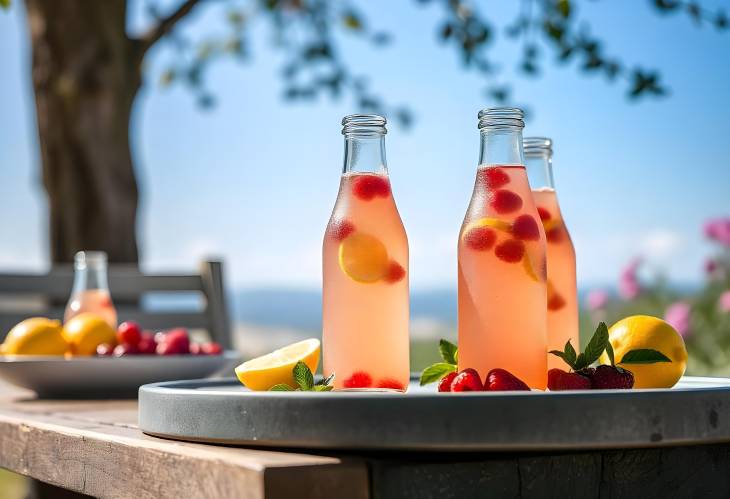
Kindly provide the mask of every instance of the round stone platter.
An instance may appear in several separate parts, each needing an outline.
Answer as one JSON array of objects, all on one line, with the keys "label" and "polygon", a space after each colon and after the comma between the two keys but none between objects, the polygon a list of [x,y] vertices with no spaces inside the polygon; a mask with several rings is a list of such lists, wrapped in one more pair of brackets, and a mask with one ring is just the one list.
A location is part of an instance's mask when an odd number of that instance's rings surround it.
[{"label": "round stone platter", "polygon": [[357,450],[440,451],[546,451],[653,447],[730,442],[730,378],[685,377],[673,389],[629,390],[437,393],[435,385],[420,387],[414,379],[407,393],[350,391],[334,392],[251,392],[234,379],[179,381],[145,385],[139,389],[139,426],[146,434],[180,440],[248,446]]}]

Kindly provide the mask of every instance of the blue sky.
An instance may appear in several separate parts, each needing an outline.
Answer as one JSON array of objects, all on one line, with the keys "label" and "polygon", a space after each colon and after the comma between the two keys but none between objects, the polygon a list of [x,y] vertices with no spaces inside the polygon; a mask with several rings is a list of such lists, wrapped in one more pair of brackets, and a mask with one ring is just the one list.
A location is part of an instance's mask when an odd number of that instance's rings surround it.
[{"label": "blue sky", "polygon": [[[630,63],[658,68],[671,89],[670,98],[629,103],[624,97],[625,88],[565,67],[548,66],[539,79],[513,78],[515,101],[529,105],[532,115],[525,134],[552,136],[555,142],[555,176],[563,210],[577,248],[579,281],[584,286],[615,282],[620,267],[634,255],[645,254],[653,271],[663,271],[675,282],[699,281],[703,262],[713,248],[701,238],[701,223],[708,217],[730,214],[730,149],[727,144],[730,109],[730,35],[707,26],[698,28],[685,15],[658,17],[645,1],[623,0],[611,2],[581,2],[579,14],[591,22],[592,32],[607,41],[606,50]],[[254,58],[244,65],[224,61],[212,67],[207,80],[219,103],[212,111],[202,112],[184,87],[160,88],[154,83],[173,54],[164,48],[156,50],[148,61],[149,84],[137,100],[132,132],[142,193],[140,236],[143,267],[156,270],[190,269],[203,257],[214,254],[227,260],[229,281],[235,287],[276,286],[311,288],[319,287],[321,238],[337,193],[342,157],[341,116],[357,111],[350,99],[293,104],[281,100],[280,55],[271,49],[267,28],[258,24],[252,35]],[[452,48],[438,44],[435,34],[442,12],[438,6],[418,7],[414,1],[389,2],[378,0],[361,4],[373,25],[394,33],[393,44],[380,50],[354,38],[343,38],[342,49],[355,71],[370,75],[371,86],[393,102],[409,105],[417,121],[409,131],[391,125],[387,140],[387,153],[395,196],[410,239],[413,289],[454,287],[456,276],[456,236],[470,196],[478,152],[477,111],[487,105],[480,76],[464,71]],[[40,182],[26,27],[22,5],[17,5],[0,17],[0,268],[44,269],[47,265],[45,202]],[[183,26],[194,36],[215,31],[223,12],[216,7]],[[492,12],[496,24],[511,19],[514,4],[491,0],[479,3]],[[511,78],[515,46],[500,42],[493,53]],[[145,24],[140,11],[131,20],[136,30]],[[707,1],[708,8],[724,3]]]}]

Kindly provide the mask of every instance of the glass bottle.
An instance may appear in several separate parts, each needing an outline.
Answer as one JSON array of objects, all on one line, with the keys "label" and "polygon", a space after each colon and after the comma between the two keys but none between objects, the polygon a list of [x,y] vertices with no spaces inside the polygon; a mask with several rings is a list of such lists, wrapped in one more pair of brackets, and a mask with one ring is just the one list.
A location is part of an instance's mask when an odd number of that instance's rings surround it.
[{"label": "glass bottle", "polygon": [[407,237],[392,194],[385,154],[386,119],[376,115],[352,115],[343,118],[343,134],[345,138],[344,165],[338,196],[324,236],[323,249],[323,367],[325,375],[335,374],[334,386],[339,389],[380,389],[407,390],[410,375],[409,358],[409,291],[408,268],[409,258]]},{"label": "glass bottle", "polygon": [[64,314],[64,322],[77,315],[84,313],[92,313],[101,317],[113,328],[117,328],[117,314],[110,295],[107,279],[107,254],[100,251],[81,251],[76,253],[74,264],[74,281],[71,295]]},{"label": "glass bottle", "polygon": [[[530,137],[523,140],[527,169],[534,200],[546,234],[547,248],[547,304],[548,350],[562,350],[569,339],[575,350],[579,352],[579,324],[576,273],[576,255],[570,236],[565,225],[554,186],[552,166],[552,139],[539,137]],[[548,355],[548,368],[565,368],[564,362],[556,356]]]},{"label": "glass bottle", "polygon": [[473,194],[460,233],[458,247],[458,321],[459,369],[475,368],[483,378],[494,368],[504,368],[535,389],[545,389],[547,380],[547,362],[545,237],[532,197],[524,164],[522,142],[523,112],[515,108],[491,108],[479,112],[480,157]]}]

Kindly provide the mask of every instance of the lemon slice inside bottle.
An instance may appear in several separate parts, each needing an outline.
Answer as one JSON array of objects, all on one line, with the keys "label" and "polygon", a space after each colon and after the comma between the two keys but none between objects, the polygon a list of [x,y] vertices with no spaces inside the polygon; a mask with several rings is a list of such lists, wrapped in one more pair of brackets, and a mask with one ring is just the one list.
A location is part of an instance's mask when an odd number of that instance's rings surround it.
[{"label": "lemon slice inside bottle", "polygon": [[467,224],[463,231],[463,234],[467,234],[471,230],[477,228],[488,227],[508,233],[511,233],[512,229],[512,224],[509,222],[495,218],[487,217],[483,217]]},{"label": "lemon slice inside bottle", "polygon": [[379,281],[387,274],[390,262],[385,245],[378,239],[368,234],[360,233],[354,233],[344,239],[339,245],[339,264],[343,272],[354,281],[362,283],[371,283]]}]

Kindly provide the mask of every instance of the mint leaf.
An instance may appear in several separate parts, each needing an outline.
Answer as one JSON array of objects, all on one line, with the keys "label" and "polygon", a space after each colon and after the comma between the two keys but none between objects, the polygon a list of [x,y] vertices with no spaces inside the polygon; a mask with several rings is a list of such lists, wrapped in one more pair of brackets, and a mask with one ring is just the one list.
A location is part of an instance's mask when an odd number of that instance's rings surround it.
[{"label": "mint leaf", "polygon": [[651,349],[636,349],[627,352],[619,363],[622,364],[649,364],[661,362],[672,362],[669,358],[659,351]]},{"label": "mint leaf", "polygon": [[293,369],[293,375],[294,379],[299,386],[302,391],[311,391],[314,386],[314,378],[312,373],[308,366],[303,362],[299,360]]},{"label": "mint leaf", "polygon": [[316,385],[313,387],[313,391],[318,392],[325,392],[330,391],[334,388],[332,386],[322,385]]},{"label": "mint leaf", "polygon": [[439,343],[439,351],[441,356],[445,363],[453,364],[457,364],[457,353],[458,349],[456,345],[442,338]]},{"label": "mint leaf", "polygon": [[420,382],[421,386],[438,381],[446,375],[452,372],[455,372],[457,368],[456,365],[449,363],[437,363],[425,368],[421,375]]},{"label": "mint leaf", "polygon": [[565,352],[564,352],[557,350],[552,350],[548,352],[559,357],[568,364],[572,367],[573,367],[573,363],[569,362],[568,358]]},{"label": "mint leaf", "polygon": [[577,356],[576,352],[569,340],[568,340],[564,348],[565,356],[564,360],[570,365],[572,365],[575,363]]},{"label": "mint leaf", "polygon": [[278,384],[273,386],[268,390],[271,391],[294,391],[294,389],[288,385],[286,384]]},{"label": "mint leaf", "polygon": [[586,356],[584,353],[580,353],[572,367],[574,371],[579,371],[589,366],[591,364],[587,362],[587,360]]},{"label": "mint leaf", "polygon": [[608,341],[606,345],[606,351],[609,358],[612,366],[615,366],[615,354],[611,343]]},{"label": "mint leaf", "polygon": [[585,367],[597,361],[604,351],[605,351],[609,336],[608,329],[605,323],[600,322],[593,336],[584,350],[586,365]]}]

